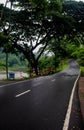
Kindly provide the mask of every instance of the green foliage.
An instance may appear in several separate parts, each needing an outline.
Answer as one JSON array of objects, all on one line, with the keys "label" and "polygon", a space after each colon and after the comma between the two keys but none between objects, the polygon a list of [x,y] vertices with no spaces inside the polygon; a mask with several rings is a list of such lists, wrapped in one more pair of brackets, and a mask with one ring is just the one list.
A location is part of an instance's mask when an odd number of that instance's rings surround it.
[{"label": "green foliage", "polygon": [[40,58],[39,61],[39,67],[41,71],[43,68],[49,68],[53,67],[54,69],[54,57],[44,56]]},{"label": "green foliage", "polygon": [[84,77],[84,66],[82,66],[80,67],[81,71],[81,76]]},{"label": "green foliage", "polygon": [[73,17],[76,23],[75,24],[75,32],[73,33],[82,32],[80,33],[84,32],[84,25],[83,27],[84,23],[84,2],[80,1],[81,2],[73,1],[65,1],[63,4],[63,11],[64,15],[67,15]]},{"label": "green foliage", "polygon": [[[28,63],[27,60],[20,60],[20,57],[15,55],[16,54],[9,54],[8,57],[8,62],[9,70],[22,71],[26,72],[27,70]],[[2,52],[2,48],[0,51],[0,70],[5,70],[6,64],[6,54]],[[19,53],[19,55],[20,55],[20,54]]]},{"label": "green foliage", "polygon": [[4,45],[2,44],[7,44],[9,40],[9,37],[8,36],[4,36],[4,34],[2,33],[0,33],[0,47]]},{"label": "green foliage", "polygon": [[12,67],[16,65],[20,66],[20,62],[18,58],[18,56],[17,58],[14,54],[13,56],[9,55],[9,66]]},{"label": "green foliage", "polygon": [[54,59],[54,57],[52,56],[42,56],[39,60],[38,65],[40,72],[41,75],[46,75],[51,74],[55,72]]},{"label": "green foliage", "polygon": [[65,40],[63,39],[55,39],[55,38],[51,40],[48,45],[49,46],[49,50],[53,52],[56,57],[61,57],[59,58],[65,57],[66,53],[66,47]]},{"label": "green foliage", "polygon": [[68,55],[66,56],[69,58],[76,58],[76,55],[73,55],[73,54],[77,48],[76,44],[75,46],[74,43],[71,43],[71,42],[67,44],[66,50]]},{"label": "green foliage", "polygon": [[[31,67],[36,69],[34,70],[37,71],[36,68],[38,67],[38,63],[40,62],[40,66],[39,67],[41,68],[45,66],[49,67],[53,66],[54,64],[56,68],[57,67],[62,59],[67,56],[70,56],[77,57],[78,54],[76,54],[75,49],[80,45],[77,38],[74,36],[79,32],[80,32],[84,31],[83,25],[84,21],[84,13],[82,16],[82,12],[84,12],[84,8],[83,3],[71,2],[64,2],[63,5],[63,11],[62,8],[62,4],[60,0],[17,0],[18,4],[18,7],[20,7],[20,10],[16,11],[10,10],[6,9],[4,14],[3,16],[3,20],[5,19],[6,22],[10,22],[10,26],[11,30],[10,32],[11,40],[12,42],[5,44],[4,45],[5,52],[11,50],[12,50],[11,47],[12,44],[14,49],[15,48],[24,54],[25,58],[29,61]],[[54,53],[55,56],[52,61],[52,59],[49,59],[53,62],[50,62],[48,58],[46,60],[44,57],[45,63],[40,61],[38,62],[39,59],[45,50],[48,45],[53,53]],[[13,65],[14,64],[20,64],[15,56],[13,61],[12,58],[10,64],[12,67]],[[38,46],[42,46],[41,47],[39,50],[39,52],[36,52],[38,55],[36,56],[35,54],[36,49],[37,51]],[[71,39],[69,40],[63,40],[64,36],[65,36]],[[72,43],[71,38],[74,37],[75,37],[75,39]],[[7,15],[9,13],[10,21]],[[81,15],[79,15],[79,12],[81,12]],[[9,0],[12,2],[15,2],[11,0]],[[7,10],[7,14],[6,15],[6,10]],[[54,43],[53,40],[53,39],[55,39]],[[62,14],[61,12],[62,9]],[[6,38],[1,38],[4,39]],[[21,43],[23,44],[18,44]]]},{"label": "green foliage", "polygon": [[67,59],[63,59],[65,60],[61,60],[58,67],[57,66],[56,72],[62,71],[63,70],[67,68],[68,68]]},{"label": "green foliage", "polygon": [[[40,57],[44,51],[47,46],[48,42],[49,41],[50,41],[52,37],[54,37],[56,33],[61,33],[62,35],[62,31],[60,31],[59,32],[58,27],[60,27],[59,22],[60,21],[63,19],[58,12],[61,12],[62,5],[60,1],[58,0],[52,0],[46,1],[48,0],[43,0],[37,1],[39,0],[32,0],[24,1],[16,0],[20,3],[18,4],[21,10],[18,11],[14,14],[15,16],[12,21],[12,28],[11,26],[12,31],[16,32],[18,33],[11,33],[12,41],[14,47],[21,51],[29,62],[32,68],[36,68],[37,65],[38,67],[38,61]],[[37,57],[35,55],[34,50],[36,50],[40,44],[42,46],[44,47],[41,49],[40,50]],[[18,44],[18,41],[22,41],[22,44]],[[34,42],[35,44],[35,45],[33,44]],[[53,24],[53,28],[52,26]]]},{"label": "green foliage", "polygon": [[[41,75],[47,75],[47,74],[51,74],[62,70],[68,67],[66,60],[61,60],[61,59],[58,61],[58,58],[56,59],[56,62],[57,62],[57,68],[54,62],[55,62],[55,59],[54,58],[56,58],[54,56],[43,56],[39,59],[39,65],[38,65],[40,72]],[[58,62],[57,61],[58,61]]]},{"label": "green foliage", "polygon": [[80,65],[84,66],[84,47],[78,47],[75,52],[74,52],[71,54],[77,58]]},{"label": "green foliage", "polygon": [[47,0],[38,0],[40,1],[36,0],[29,0],[30,4],[35,8],[37,7],[38,8],[41,10],[45,9],[44,10],[46,9],[48,4]]},{"label": "green foliage", "polygon": [[[48,3],[48,10],[50,12],[50,9],[52,13],[61,12],[62,11],[62,2],[60,0],[50,0],[48,1],[49,3]],[[52,10],[51,9],[52,9]]]},{"label": "green foliage", "polygon": [[50,52],[53,52],[54,56],[54,62],[53,62],[55,67],[57,68],[59,65],[61,61],[62,60],[67,56],[67,52],[66,47],[67,43],[66,45],[66,37],[65,35],[62,39],[61,37],[58,39],[53,38],[48,44],[47,50]]},{"label": "green foliage", "polygon": [[13,53],[14,51],[14,49],[10,41],[10,37],[8,36],[6,36],[2,33],[0,33],[0,47],[3,47],[3,52],[9,52]]},{"label": "green foliage", "polygon": [[80,47],[80,50],[82,45],[83,47],[83,41],[79,35],[78,35],[73,38],[68,40],[67,38],[66,41],[64,41],[66,45],[66,50],[68,59],[69,58],[77,58],[77,52],[76,52]]}]

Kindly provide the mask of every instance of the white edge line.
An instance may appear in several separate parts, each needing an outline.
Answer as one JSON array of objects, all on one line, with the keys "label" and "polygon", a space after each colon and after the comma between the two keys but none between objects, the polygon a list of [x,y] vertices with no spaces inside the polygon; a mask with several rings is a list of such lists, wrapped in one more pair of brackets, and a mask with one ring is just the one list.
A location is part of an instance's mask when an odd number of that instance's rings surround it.
[{"label": "white edge line", "polygon": [[15,98],[16,96],[16,98],[21,96],[25,94],[30,92],[32,90],[28,90],[26,91],[16,95]]},{"label": "white edge line", "polygon": [[68,130],[70,118],[72,106],[74,94],[77,82],[80,76],[81,71],[79,71],[79,74],[74,84],[70,98],[70,99],[67,111],[64,123],[63,129],[61,130]]}]

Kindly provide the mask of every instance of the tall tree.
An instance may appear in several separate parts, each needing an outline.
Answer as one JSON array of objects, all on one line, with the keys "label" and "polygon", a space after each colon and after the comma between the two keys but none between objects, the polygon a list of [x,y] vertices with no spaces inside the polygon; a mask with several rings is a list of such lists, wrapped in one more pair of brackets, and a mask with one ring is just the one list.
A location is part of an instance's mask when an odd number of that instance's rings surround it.
[{"label": "tall tree", "polygon": [[67,43],[67,39],[65,35],[64,37],[60,38],[62,37],[58,38],[53,38],[49,43],[47,47],[48,52],[53,52],[54,56],[54,63],[55,67],[58,67],[60,62],[62,61],[60,60],[62,60],[66,57],[68,53],[66,49]]},{"label": "tall tree", "polygon": [[74,31],[76,35],[78,32],[83,34],[84,32],[84,25],[83,27],[84,23],[84,2],[80,1],[81,2],[73,1],[65,1],[63,4],[63,13],[64,15],[73,17],[75,21],[75,24]]},{"label": "tall tree", "polygon": [[[21,51],[22,51],[26,58],[29,62],[32,68],[35,68],[35,71],[38,76],[38,71],[37,67],[38,65],[38,61],[43,52],[46,48],[48,44],[51,39],[56,37],[57,38],[64,36],[66,34],[70,34],[73,30],[73,23],[74,23],[73,19],[67,16],[65,16],[61,15],[62,4],[57,0],[48,0],[50,1],[44,0],[39,0],[41,1],[33,0],[26,0],[24,1],[18,0],[19,10],[17,11],[12,11],[11,14],[12,14],[10,18],[11,18],[10,25],[11,26],[10,29],[9,33],[11,37],[12,44],[13,46]],[[39,52],[38,51],[36,56],[35,53],[40,47],[41,45],[41,48]]]}]

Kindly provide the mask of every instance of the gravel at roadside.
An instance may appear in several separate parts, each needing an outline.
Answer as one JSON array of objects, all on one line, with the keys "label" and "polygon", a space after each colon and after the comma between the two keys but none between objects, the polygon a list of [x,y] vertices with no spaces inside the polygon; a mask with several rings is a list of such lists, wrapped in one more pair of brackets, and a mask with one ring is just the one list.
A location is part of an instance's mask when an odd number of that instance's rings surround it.
[{"label": "gravel at roadside", "polygon": [[17,81],[14,80],[8,80],[10,81],[4,80],[0,80],[0,86],[7,84],[13,83]]}]

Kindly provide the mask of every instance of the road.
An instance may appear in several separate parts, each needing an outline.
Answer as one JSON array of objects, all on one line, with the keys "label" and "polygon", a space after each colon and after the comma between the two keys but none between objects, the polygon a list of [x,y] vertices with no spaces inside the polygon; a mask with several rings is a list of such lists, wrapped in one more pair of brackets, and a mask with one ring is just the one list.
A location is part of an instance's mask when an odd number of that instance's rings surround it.
[{"label": "road", "polygon": [[[67,111],[70,99],[70,95],[71,97],[73,87],[79,73],[79,68],[78,64],[74,61],[69,61],[69,68],[63,71],[53,75],[49,76],[41,77],[33,79],[10,84],[6,85],[1,85],[0,88],[0,130],[63,130],[63,128],[65,121]],[[77,117],[75,121],[74,120],[74,114],[75,113],[71,112],[71,117],[69,120],[68,126],[67,130],[69,129],[71,130],[72,129],[77,130],[77,128],[80,128],[80,130],[83,130],[81,116],[80,114],[77,121]],[[75,104],[75,100],[74,102],[73,100],[72,109]],[[76,102],[76,107],[80,107],[79,106]],[[76,125],[74,128],[73,120]]]}]

